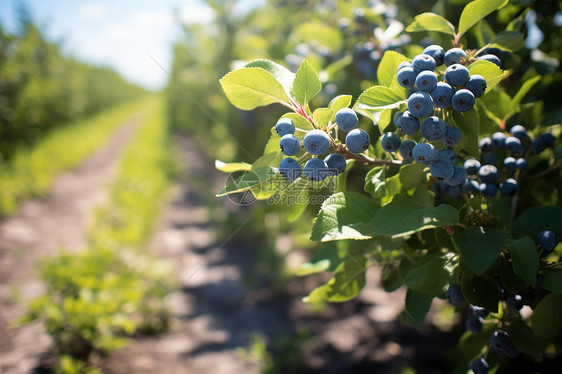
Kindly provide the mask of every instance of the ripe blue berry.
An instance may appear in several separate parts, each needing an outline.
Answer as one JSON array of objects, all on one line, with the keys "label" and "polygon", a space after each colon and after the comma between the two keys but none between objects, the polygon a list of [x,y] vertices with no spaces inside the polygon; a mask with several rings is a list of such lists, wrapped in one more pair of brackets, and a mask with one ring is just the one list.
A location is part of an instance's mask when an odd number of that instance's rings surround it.
[{"label": "ripe blue berry", "polygon": [[281,137],[287,134],[294,134],[295,130],[295,126],[291,119],[286,117],[284,118],[279,119],[275,126],[275,130]]},{"label": "ripe blue berry", "polygon": [[365,131],[361,129],[352,129],[348,134],[346,138],[346,143],[348,150],[354,153],[360,153],[368,149],[370,143],[370,139],[369,134]]},{"label": "ripe blue berry", "polygon": [[483,318],[472,315],[469,315],[465,323],[465,326],[467,330],[472,332],[473,333],[478,333],[482,332],[483,328]]},{"label": "ripe blue berry", "polygon": [[494,197],[496,196],[498,192],[498,188],[495,184],[489,183],[480,183],[479,188],[480,192],[486,197]]},{"label": "ripe blue berry", "polygon": [[475,159],[467,159],[464,163],[464,167],[466,171],[467,175],[477,175],[481,165],[479,161]]},{"label": "ripe blue berry", "polygon": [[518,185],[515,179],[511,178],[509,178],[504,182],[500,183],[500,190],[501,194],[505,196],[511,197],[515,196],[518,193],[519,189]]},{"label": "ripe blue berry", "polygon": [[456,284],[455,284],[451,286],[448,289],[445,294],[451,304],[457,306],[463,304],[465,301],[464,297],[462,294],[460,285]]},{"label": "ripe blue berry", "polygon": [[416,87],[421,91],[425,92],[429,92],[433,90],[436,86],[438,82],[437,75],[432,71],[422,71],[417,75],[415,82]]},{"label": "ripe blue berry", "polygon": [[410,139],[405,139],[405,140],[401,142],[399,150],[400,155],[402,156],[404,160],[409,161],[409,160],[413,160],[412,150],[417,144],[414,140]]},{"label": "ripe blue berry", "polygon": [[437,151],[434,146],[428,143],[420,143],[415,145],[412,151],[412,155],[415,161],[422,163],[429,163],[433,162],[436,158]]},{"label": "ripe blue berry", "polygon": [[325,179],[329,174],[328,166],[324,161],[317,158],[312,158],[305,163],[304,169],[304,173],[307,178],[314,181],[321,181]]},{"label": "ripe blue berry", "polygon": [[499,175],[498,170],[495,166],[491,165],[484,165],[479,168],[478,174],[480,178],[483,183],[495,183],[498,181]]},{"label": "ripe blue berry", "polygon": [[381,138],[381,145],[383,149],[387,152],[394,152],[398,150],[400,146],[401,142],[401,141],[400,137],[396,134],[392,132],[386,132]]},{"label": "ripe blue berry", "polygon": [[486,309],[482,307],[471,305],[470,308],[470,314],[476,316],[484,318],[489,314],[489,311]]},{"label": "ripe blue berry", "polygon": [[463,189],[465,193],[470,194],[475,194],[480,192],[479,185],[475,180],[466,180],[463,184]]},{"label": "ripe blue berry", "polygon": [[444,109],[450,107],[452,98],[455,92],[453,88],[449,84],[445,82],[439,82],[435,87],[430,93],[434,103],[435,107]]},{"label": "ripe blue berry", "polygon": [[445,81],[452,86],[458,86],[456,87],[462,86],[466,84],[469,78],[469,73],[468,69],[464,66],[459,64],[454,64],[449,66],[446,70],[444,74]]},{"label": "ripe blue berry", "polygon": [[357,115],[353,109],[347,108],[342,108],[337,112],[335,116],[335,120],[339,128],[344,132],[348,132],[357,127],[358,123],[358,119]]},{"label": "ripe blue berry", "polygon": [[295,180],[302,174],[302,169],[299,163],[295,159],[291,158],[284,158],[279,165],[279,171],[286,179],[291,180]]},{"label": "ripe blue berry", "polygon": [[422,54],[415,56],[412,61],[412,66],[415,73],[418,74],[423,71],[427,70],[431,71],[435,70],[436,66],[436,62],[433,57],[427,54]]},{"label": "ripe blue berry", "polygon": [[280,147],[283,154],[287,156],[293,156],[297,154],[300,150],[300,142],[298,138],[297,138],[292,134],[286,134],[281,138],[280,143]]},{"label": "ripe blue berry", "polygon": [[521,295],[516,294],[514,295],[512,294],[507,297],[506,302],[508,308],[515,313],[518,313],[522,308],[524,304],[523,305],[523,300]]},{"label": "ripe blue berry", "polygon": [[493,134],[492,134],[491,138],[493,145],[496,149],[505,149],[505,142],[507,138],[507,136],[502,132],[497,132]]},{"label": "ripe blue berry", "polygon": [[406,88],[411,87],[414,85],[416,77],[416,73],[414,71],[412,67],[405,67],[397,71],[397,78],[398,82],[402,87]]},{"label": "ripe blue berry", "polygon": [[544,133],[538,136],[538,138],[548,147],[552,146],[555,143],[556,139],[554,135],[550,133]]},{"label": "ripe blue berry", "polygon": [[414,117],[409,111],[405,111],[397,120],[397,126],[402,129],[403,132],[408,135],[414,135],[419,131],[420,125],[418,118]]},{"label": "ripe blue berry", "polygon": [[446,134],[447,128],[444,122],[439,118],[435,116],[430,116],[421,123],[420,128],[422,136],[426,139],[430,141],[434,141],[442,138]]},{"label": "ripe blue berry", "polygon": [[430,172],[435,178],[449,179],[453,176],[454,170],[454,168],[452,164],[448,162],[440,160],[437,160],[430,165]]},{"label": "ripe blue berry", "polygon": [[315,129],[308,132],[303,139],[303,143],[305,148],[308,153],[315,155],[320,155],[326,153],[330,149],[331,143],[330,136],[326,132],[319,129]]},{"label": "ripe blue berry", "polygon": [[526,159],[522,158],[518,158],[516,161],[516,167],[522,172],[527,170],[528,168],[528,162]]},{"label": "ripe blue berry", "polygon": [[401,63],[398,67],[397,71],[401,70],[403,68],[408,67],[412,67],[412,66],[411,62],[407,61],[405,61]]},{"label": "ripe blue berry", "polygon": [[429,116],[433,111],[433,101],[431,97],[428,93],[422,92],[416,92],[416,93],[411,94],[407,102],[408,110],[413,116],[417,118],[421,118]]},{"label": "ripe blue berry", "polygon": [[481,139],[478,144],[480,150],[484,152],[490,152],[492,149],[492,139],[489,138],[489,137],[485,137]]},{"label": "ripe blue berry", "polygon": [[341,173],[345,170],[347,163],[347,162],[344,156],[338,153],[333,153],[329,155],[328,155],[324,160],[326,164],[328,167],[328,174],[331,175],[337,175]]},{"label": "ripe blue berry", "polygon": [[501,67],[501,60],[496,56],[491,54],[487,54],[477,58],[480,60],[485,60],[491,62],[495,64],[499,67]]},{"label": "ripe blue berry", "polygon": [[544,230],[539,233],[538,238],[538,242],[541,247],[547,251],[551,251],[555,249],[558,244],[558,240],[555,233],[549,230]]},{"label": "ripe blue berry", "polygon": [[511,136],[510,136],[506,138],[505,145],[508,151],[512,153],[521,153],[523,150],[523,146],[521,142],[518,138]]},{"label": "ripe blue berry", "polygon": [[449,66],[453,64],[460,64],[462,59],[465,59],[467,56],[465,52],[462,49],[458,48],[452,48],[445,52],[444,57],[444,62],[446,66]]},{"label": "ripe blue berry", "polygon": [[475,98],[472,92],[466,89],[459,89],[454,94],[451,101],[453,109],[457,111],[462,112],[470,110],[474,106],[475,102]]},{"label": "ripe blue berry", "polygon": [[454,164],[456,160],[456,154],[453,149],[448,148],[444,148],[444,149],[438,151],[436,160],[440,160],[448,162],[452,164]]},{"label": "ripe blue berry", "polygon": [[506,169],[511,172],[514,172],[516,169],[516,159],[512,157],[506,157],[504,160],[503,164]]},{"label": "ripe blue berry", "polygon": [[484,95],[485,91],[486,91],[487,85],[485,78],[480,75],[476,74],[470,76],[469,80],[466,83],[466,84],[465,88],[472,92],[476,98],[478,98]]},{"label": "ripe blue berry", "polygon": [[437,45],[430,45],[423,50],[423,54],[426,54],[432,56],[436,63],[436,66],[439,66],[443,64],[445,52],[443,48],[441,46]]},{"label": "ripe blue berry", "polygon": [[489,369],[489,365],[488,364],[484,358],[480,358],[472,361],[470,368],[474,373],[475,374],[487,374]]},{"label": "ripe blue berry", "polygon": [[446,180],[447,183],[452,186],[461,186],[466,180],[466,173],[465,168],[461,166],[455,165],[453,174],[450,178]]},{"label": "ripe blue berry", "polygon": [[461,130],[456,127],[452,126],[448,126],[445,135],[440,139],[439,140],[445,145],[451,147],[455,146],[460,140],[462,136]]},{"label": "ripe blue berry", "polygon": [[511,340],[507,332],[503,331],[495,330],[492,335],[490,340],[492,347],[496,350],[500,352],[504,352],[507,349],[512,345]]},{"label": "ripe blue berry", "polygon": [[[538,154],[545,150],[547,147],[546,143],[545,143],[543,138],[540,137],[542,136],[539,136],[532,142],[531,147],[532,153],[537,154]],[[542,134],[540,135],[544,135],[546,134]]]},{"label": "ripe blue berry", "polygon": [[526,128],[520,125],[514,125],[510,130],[510,134],[515,137],[523,141],[529,138]]},{"label": "ripe blue berry", "polygon": [[482,158],[483,164],[486,165],[492,165],[496,166],[497,165],[498,157],[495,153],[485,153]]}]

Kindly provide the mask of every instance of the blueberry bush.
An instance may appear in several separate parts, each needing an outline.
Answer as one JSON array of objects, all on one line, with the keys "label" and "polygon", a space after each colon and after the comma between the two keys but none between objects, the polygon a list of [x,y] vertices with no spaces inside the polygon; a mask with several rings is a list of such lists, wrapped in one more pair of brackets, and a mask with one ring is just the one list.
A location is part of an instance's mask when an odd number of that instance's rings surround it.
[{"label": "blueberry bush", "polygon": [[[311,108],[311,100],[324,91],[323,79],[309,59],[302,59],[295,72],[271,60],[255,59],[227,74],[219,81],[229,102],[245,112],[273,104],[281,105],[288,111],[275,122],[264,125],[272,130],[263,153],[254,163],[218,163],[220,171],[243,173],[233,182],[225,186],[217,196],[250,192],[258,200],[281,202],[288,220],[297,220],[320,195],[325,195],[311,231],[310,241],[324,243],[319,252],[300,269],[302,274],[332,271],[332,279],[310,292],[304,302],[344,302],[356,296],[366,284],[366,270],[371,266],[383,266],[380,282],[388,293],[402,286],[407,287],[403,317],[413,325],[421,326],[435,298],[447,299],[465,319],[466,331],[458,341],[465,358],[458,364],[460,372],[489,373],[504,365],[511,359],[527,354],[536,361],[560,349],[562,334],[562,268],[560,264],[562,229],[560,112],[545,113],[542,101],[523,102],[534,87],[556,78],[539,72],[533,67],[516,65],[517,53],[529,40],[522,31],[529,10],[515,7],[503,31],[495,33],[484,18],[506,6],[508,0],[474,0],[463,7],[456,25],[434,12],[420,13],[406,29],[406,37],[392,36],[401,40],[405,53],[388,48],[382,53],[368,84],[354,102],[353,95],[335,92],[327,106]],[[440,43],[403,45],[404,41],[425,32]]]}]

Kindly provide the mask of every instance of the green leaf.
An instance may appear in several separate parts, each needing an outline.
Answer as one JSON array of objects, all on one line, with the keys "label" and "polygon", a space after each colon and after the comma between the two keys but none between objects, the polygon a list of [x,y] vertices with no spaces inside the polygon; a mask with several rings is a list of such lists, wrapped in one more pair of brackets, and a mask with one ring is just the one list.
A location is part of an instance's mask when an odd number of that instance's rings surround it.
[{"label": "green leaf", "polygon": [[542,284],[544,289],[560,294],[562,294],[562,269],[555,269],[547,272],[544,277]]},{"label": "green leaf", "polygon": [[463,149],[475,157],[479,157],[478,139],[479,133],[479,118],[475,109],[471,108],[470,110],[463,112],[453,111],[453,120],[457,127],[461,130],[462,136],[460,142],[454,147],[457,150]]},{"label": "green leaf", "polygon": [[397,107],[402,103],[406,101],[401,95],[392,89],[387,87],[377,85],[369,88],[362,93],[359,97],[356,104],[359,109],[378,109],[393,108]]},{"label": "green leaf", "polygon": [[506,200],[499,198],[489,198],[486,202],[488,212],[492,214],[496,220],[506,226],[510,223],[511,217],[511,209],[510,205]]},{"label": "green leaf", "polygon": [[524,34],[518,31],[502,31],[496,35],[490,43],[489,48],[497,48],[508,51],[514,52],[519,50],[524,47]]},{"label": "green leaf", "polygon": [[342,35],[338,29],[322,23],[316,22],[308,22],[299,25],[295,32],[295,37],[302,42],[307,42],[316,45],[322,46],[327,48],[331,51],[339,51],[342,46]]},{"label": "green leaf", "polygon": [[510,323],[507,331],[515,348],[525,354],[539,354],[544,353],[546,346],[546,341],[542,338],[535,336],[531,328],[521,320],[517,319]]},{"label": "green leaf", "polygon": [[416,291],[408,288],[406,296],[404,315],[413,323],[416,328],[419,328],[426,316],[430,309],[433,300],[433,296],[429,295],[425,293]]},{"label": "green leaf", "polygon": [[284,88],[288,96],[292,96],[292,92],[293,82],[295,78],[295,74],[285,67],[270,60],[264,59],[259,59],[248,62],[244,67],[248,68],[253,67],[262,68],[271,74]]},{"label": "green leaf", "polygon": [[321,91],[322,85],[316,71],[308,61],[304,60],[297,71],[293,84],[293,93],[298,102],[304,106],[306,106],[311,99]]},{"label": "green leaf", "polygon": [[413,265],[406,275],[403,283],[410,288],[417,291],[423,292],[431,296],[438,296],[442,294],[453,284],[455,284],[458,276],[458,256],[450,252],[443,254],[437,253],[425,256],[419,261]]},{"label": "green leaf", "polygon": [[428,13],[423,13],[416,16],[413,23],[406,28],[406,32],[429,31],[434,31],[444,33],[451,35],[455,35],[455,29],[453,25],[443,17],[431,12],[426,12]]},{"label": "green leaf", "polygon": [[530,237],[526,236],[515,240],[509,245],[514,272],[518,275],[530,285],[534,288],[536,281],[536,275],[539,263],[539,258],[536,246],[533,240]]},{"label": "green leaf", "polygon": [[246,171],[251,169],[252,165],[244,162],[234,163],[226,163],[219,160],[215,160],[215,167],[219,170],[228,173],[239,171]]},{"label": "green leaf", "polygon": [[502,71],[500,67],[493,63],[489,61],[483,60],[479,60],[474,62],[468,66],[469,74],[472,75],[478,74],[485,78],[487,87],[485,93],[486,94],[492,90],[506,75],[508,71]]},{"label": "green leaf", "polygon": [[401,166],[399,174],[399,178],[403,188],[407,190],[412,190],[416,188],[425,182],[426,178],[426,174],[424,171],[425,165],[416,162]]},{"label": "green leaf", "polygon": [[385,184],[385,172],[386,168],[382,166],[378,167],[375,167],[368,172],[365,178],[364,190],[369,193],[370,193],[372,197],[376,199],[380,199],[386,195]]},{"label": "green leaf", "polygon": [[534,310],[531,320],[533,330],[535,335],[539,337],[548,338],[556,336],[559,332],[562,318],[561,295],[554,293],[549,293],[538,303]]},{"label": "green leaf", "polygon": [[461,14],[459,22],[458,39],[467,31],[474,25],[482,19],[494,11],[502,7],[508,3],[508,0],[475,0],[468,4],[463,10]]},{"label": "green leaf", "polygon": [[272,74],[262,68],[255,68],[243,68],[232,71],[220,79],[220,83],[227,97],[233,105],[243,110],[251,110],[261,106],[264,106],[275,103],[280,103],[289,107],[289,98],[283,86],[275,78]]},{"label": "green leaf", "polygon": [[316,124],[321,127],[322,126],[328,124],[329,121],[333,118],[335,113],[333,109],[325,108],[319,108],[314,111],[312,116]]},{"label": "green leaf", "polygon": [[350,106],[352,100],[352,96],[350,95],[339,95],[331,100],[328,106],[328,108],[333,110],[335,112],[334,113],[338,111],[343,108],[346,108]]},{"label": "green leaf", "polygon": [[500,293],[496,282],[489,278],[479,277],[471,278],[464,277],[461,283],[461,287],[462,293],[465,298],[470,304],[479,306],[487,309],[494,313],[498,313],[498,304],[500,300]]},{"label": "green leaf", "polygon": [[[311,122],[301,115],[296,113],[287,113],[282,116],[282,118],[290,118],[293,122],[296,128],[301,130],[308,131],[314,129],[314,128]],[[299,133],[301,133],[298,129],[295,134],[295,136],[299,137]],[[275,132],[275,130],[272,131]]]},{"label": "green leaf", "polygon": [[501,281],[503,285],[510,293],[515,294],[528,286],[528,284],[523,280],[515,273],[511,264],[505,263],[502,267],[500,275],[501,277]]},{"label": "green leaf", "polygon": [[288,221],[292,222],[293,221],[300,217],[308,205],[309,187],[309,180],[305,178],[298,178],[281,191],[279,199]]},{"label": "green leaf", "polygon": [[312,229],[311,240],[324,242],[332,240],[353,239],[355,240],[371,238],[370,229],[370,222],[379,207],[375,201],[355,192],[339,192],[329,197],[323,204]]},{"label": "green leaf", "polygon": [[511,236],[504,230],[491,228],[477,227],[471,227],[461,230],[455,230],[453,237],[453,242],[455,246],[459,251],[463,259],[474,272],[479,275],[483,274],[488,268],[499,256],[505,247],[506,242]]},{"label": "green leaf", "polygon": [[362,290],[365,285],[366,263],[366,258],[363,256],[353,256],[348,258],[342,263],[341,263],[335,271],[333,277],[325,284],[313,290],[308,296],[303,299],[304,302],[310,303],[326,301],[333,302],[344,302],[353,298]]},{"label": "green leaf", "polygon": [[431,228],[454,225],[458,224],[459,218],[457,210],[450,205],[442,204],[437,207],[426,207],[417,203],[412,199],[402,195],[397,194],[390,203],[384,206],[376,213],[372,223],[372,235],[379,235],[394,237],[394,238],[406,236],[416,232]]},{"label": "green leaf", "polygon": [[517,112],[520,110],[520,105],[521,101],[527,94],[536,83],[540,80],[541,76],[539,75],[525,81],[519,90],[516,94],[512,99],[510,105],[510,110]]},{"label": "green leaf", "polygon": [[527,235],[534,239],[538,237],[539,233],[544,230],[549,230],[554,232],[557,236],[562,234],[562,213],[562,206],[539,206],[527,209],[515,220],[511,226],[511,231],[521,234]]},{"label": "green leaf", "polygon": [[333,241],[324,244],[321,248],[319,252],[317,252],[311,260],[301,265],[297,273],[298,276],[304,276],[325,271],[335,271],[337,267],[347,256],[346,248],[342,246],[348,244],[347,242]]},{"label": "green leaf", "polygon": [[408,60],[405,56],[395,51],[386,50],[377,69],[377,79],[379,84],[386,87],[390,88],[393,82],[397,81],[396,76],[398,66],[403,62]]},{"label": "green leaf", "polygon": [[461,337],[459,341],[459,346],[466,357],[474,357],[483,353],[490,343],[490,339],[492,334],[497,328],[497,324],[485,324],[482,332],[476,334],[469,331],[466,331]]},{"label": "green leaf", "polygon": [[219,197],[234,193],[246,191],[253,187],[258,186],[273,177],[276,173],[275,169],[268,167],[263,166],[250,170],[246,171],[245,173],[230,184],[224,187],[216,196]]}]

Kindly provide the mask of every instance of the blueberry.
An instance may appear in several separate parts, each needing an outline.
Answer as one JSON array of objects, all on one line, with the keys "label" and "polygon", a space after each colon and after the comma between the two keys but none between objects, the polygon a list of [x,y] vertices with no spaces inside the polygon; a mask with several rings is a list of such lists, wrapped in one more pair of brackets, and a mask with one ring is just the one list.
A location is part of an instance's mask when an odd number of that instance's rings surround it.
[{"label": "blueberry", "polygon": [[468,69],[464,66],[459,64],[454,64],[449,66],[446,70],[444,74],[445,81],[452,86],[458,86],[456,87],[462,86],[466,84],[469,78],[469,73]]},{"label": "blueberry", "polygon": [[465,301],[464,297],[462,294],[460,285],[456,284],[450,286],[446,293],[445,293],[451,304],[457,306],[463,304]]},{"label": "blueberry", "polygon": [[538,136],[539,139],[540,137],[541,141],[543,141],[547,148],[551,146],[555,143],[556,139],[554,135],[550,133],[544,133]]},{"label": "blueberry", "polygon": [[488,364],[484,358],[480,358],[472,361],[470,368],[475,374],[487,374],[489,369],[489,365]]},{"label": "blueberry", "polygon": [[281,138],[280,143],[280,147],[283,154],[287,156],[293,156],[297,154],[300,150],[300,142],[298,138],[297,138],[292,134],[286,134]]},{"label": "blueberry", "polygon": [[518,193],[519,189],[518,185],[515,179],[511,178],[509,178],[504,182],[500,183],[500,190],[501,194],[508,197],[512,197],[516,195]]},{"label": "blueberry", "polygon": [[481,139],[478,144],[480,150],[484,152],[490,152],[492,149],[492,139],[488,137],[485,137]]},{"label": "blueberry", "polygon": [[446,180],[447,183],[452,186],[461,186],[466,180],[466,173],[465,168],[461,166],[455,165],[453,174],[450,178]]},{"label": "blueberry", "polygon": [[510,295],[506,298],[506,302],[507,306],[512,312],[517,313],[520,311],[524,304],[523,305],[523,300],[521,295],[515,294],[516,295],[512,295],[514,294]]},{"label": "blueberry", "polygon": [[454,164],[456,160],[456,154],[453,149],[448,148],[444,148],[444,149],[438,151],[436,159],[448,162],[452,164]]},{"label": "blueberry", "polygon": [[454,168],[452,164],[448,162],[440,160],[437,160],[430,165],[430,172],[434,177],[444,179],[449,179],[453,176],[454,170]]},{"label": "blueberry", "polygon": [[418,118],[414,117],[409,111],[405,111],[399,118],[398,116],[397,124],[402,130],[405,134],[410,135],[414,135],[419,131],[420,125]]},{"label": "blueberry", "polygon": [[462,49],[458,48],[452,48],[445,52],[444,57],[444,62],[446,66],[449,66],[453,64],[457,64],[461,63],[461,60],[466,58],[467,56],[465,52]]},{"label": "blueberry", "polygon": [[434,161],[436,157],[437,152],[434,146],[428,143],[420,143],[415,145],[412,151],[412,155],[415,161],[422,163],[430,163]]},{"label": "blueberry", "polygon": [[435,116],[430,116],[421,123],[420,128],[422,136],[426,139],[430,141],[434,141],[440,139],[446,134],[447,128],[444,122],[439,118]]},{"label": "blueberry", "polygon": [[439,108],[443,108],[443,109],[451,107],[451,101],[455,91],[448,83],[443,82],[439,82],[435,87],[430,93],[431,96],[434,102],[435,107]]},{"label": "blueberry", "polygon": [[505,355],[510,358],[514,358],[518,356],[521,353],[512,345],[510,345],[504,352]]},{"label": "blueberry", "polygon": [[443,64],[444,57],[445,53],[444,49],[441,46],[437,45],[430,45],[423,50],[423,54],[426,54],[432,56],[436,63],[436,66],[439,66]]},{"label": "blueberry", "polygon": [[489,313],[490,312],[486,309],[482,307],[471,305],[470,308],[470,314],[475,316],[485,318]]},{"label": "blueberry", "polygon": [[394,152],[398,150],[400,146],[401,142],[401,140],[399,136],[392,132],[386,132],[381,138],[381,145],[383,149],[387,152]]},{"label": "blueberry", "polygon": [[428,93],[422,92],[417,92],[410,95],[407,104],[409,112],[416,118],[421,118],[429,116],[433,111],[433,101],[431,97]]},{"label": "blueberry", "polygon": [[324,131],[319,129],[315,129],[308,132],[303,139],[303,143],[305,148],[308,153],[315,155],[320,155],[326,153],[330,148],[331,144],[331,140],[329,135]]},{"label": "blueberry", "polygon": [[397,71],[401,70],[403,68],[408,67],[412,67],[412,66],[411,62],[407,61],[405,61],[401,63],[398,67]]},{"label": "blueberry", "polygon": [[501,67],[501,63],[500,59],[496,56],[492,54],[488,54],[478,57],[479,60],[485,60],[491,62],[495,64],[499,67]]},{"label": "blueberry", "polygon": [[495,153],[485,153],[483,156],[482,160],[484,165],[492,165],[496,166],[497,165],[498,157]]},{"label": "blueberry", "polygon": [[482,182],[485,183],[495,183],[498,181],[499,175],[498,170],[495,166],[491,165],[484,165],[479,169],[478,174]]},{"label": "blueberry", "polygon": [[440,141],[447,146],[452,147],[456,145],[460,140],[462,136],[461,130],[456,127],[452,126],[448,126],[444,137],[441,138]]},{"label": "blueberry", "polygon": [[287,179],[291,180],[295,180],[302,174],[302,169],[299,163],[295,159],[291,158],[284,158],[279,165],[279,172]]},{"label": "blueberry", "polygon": [[502,132],[495,132],[491,137],[492,142],[493,146],[497,149],[504,149],[505,147],[505,143],[507,136]]},{"label": "blueberry", "polygon": [[304,173],[307,178],[314,181],[321,181],[325,179],[329,174],[328,166],[324,161],[317,158],[313,158],[308,160],[304,166]]},{"label": "blueberry", "polygon": [[436,86],[438,82],[437,75],[432,71],[422,71],[417,75],[415,82],[416,87],[421,91],[425,92],[429,92],[433,90]]},{"label": "blueberry", "polygon": [[483,328],[483,318],[472,315],[469,315],[465,323],[465,326],[467,330],[472,332],[473,333],[478,333],[482,332]]},{"label": "blueberry", "polygon": [[468,194],[475,194],[480,192],[479,187],[479,183],[474,180],[466,180],[463,184],[463,191],[467,193]]},{"label": "blueberry", "polygon": [[527,170],[528,168],[528,163],[526,159],[522,158],[518,158],[516,161],[516,168],[520,170],[522,172]]},{"label": "blueberry", "polygon": [[470,110],[474,106],[475,102],[475,98],[471,91],[464,89],[459,89],[454,94],[451,101],[453,109],[457,111],[462,112]]},{"label": "blueberry", "polygon": [[400,127],[398,123],[399,119],[403,114],[405,112],[396,111],[393,117],[393,122],[397,128],[401,128]]},{"label": "blueberry", "polygon": [[508,151],[514,153],[521,153],[523,150],[523,146],[521,142],[518,138],[512,136],[508,136],[505,141],[505,145]]},{"label": "blueberry", "polygon": [[512,157],[506,157],[503,162],[504,167],[508,170],[508,171],[513,172],[516,170],[516,159]]},{"label": "blueberry", "polygon": [[538,238],[538,242],[541,247],[547,251],[551,251],[555,249],[558,244],[558,240],[555,233],[549,230],[544,230],[539,233]]},{"label": "blueberry", "polygon": [[422,54],[415,56],[412,61],[412,66],[415,73],[418,74],[423,71],[427,70],[431,71],[435,70],[436,66],[436,62],[433,57],[427,54]]},{"label": "blueberry", "polygon": [[338,153],[332,153],[325,158],[324,161],[328,167],[328,174],[331,175],[337,175],[341,173],[345,170],[347,163],[347,162],[344,156]]},{"label": "blueberry", "polygon": [[498,188],[495,184],[489,183],[480,183],[479,188],[480,192],[486,197],[494,197],[496,196],[498,192]]},{"label": "blueberry", "polygon": [[507,332],[498,330],[495,330],[492,335],[490,339],[491,344],[493,348],[500,352],[504,352],[507,349],[512,345],[511,340]]},{"label": "blueberry", "polygon": [[335,116],[335,120],[339,128],[344,132],[348,132],[357,127],[358,123],[358,119],[357,115],[353,109],[347,108],[342,108],[337,112]]},{"label": "blueberry", "polygon": [[397,78],[399,85],[405,88],[410,87],[414,85],[416,77],[416,73],[414,71],[412,67],[405,67],[397,71]]},{"label": "blueberry", "polygon": [[470,77],[466,83],[466,84],[465,88],[472,92],[474,94],[475,98],[478,98],[484,95],[485,91],[486,91],[487,85],[485,78],[480,75],[476,74],[475,74],[471,76]]},{"label": "blueberry", "polygon": [[479,161],[475,159],[467,159],[464,163],[464,167],[468,175],[477,175],[481,165]]},{"label": "blueberry", "polygon": [[413,160],[412,150],[416,145],[417,144],[414,140],[410,139],[406,139],[401,142],[399,150],[400,155],[402,156],[404,160]]},{"label": "blueberry", "polygon": [[348,150],[354,153],[360,153],[368,149],[370,143],[370,139],[369,134],[365,131],[361,129],[352,129],[348,134],[346,138],[346,143]]},{"label": "blueberry", "polygon": [[445,191],[451,197],[456,199],[461,197],[463,192],[463,190],[462,185],[456,185],[454,186],[447,184]]},{"label": "blueberry", "polygon": [[523,141],[529,138],[526,128],[520,125],[514,125],[510,130],[510,134],[515,137]]},{"label": "blueberry", "polygon": [[546,142],[545,144],[544,139],[539,136],[532,142],[531,147],[532,153],[537,154],[538,154],[545,150],[547,147]]},{"label": "blueberry", "polygon": [[295,126],[291,119],[286,117],[284,118],[279,119],[275,126],[275,130],[281,137],[287,134],[294,134],[295,132]]}]

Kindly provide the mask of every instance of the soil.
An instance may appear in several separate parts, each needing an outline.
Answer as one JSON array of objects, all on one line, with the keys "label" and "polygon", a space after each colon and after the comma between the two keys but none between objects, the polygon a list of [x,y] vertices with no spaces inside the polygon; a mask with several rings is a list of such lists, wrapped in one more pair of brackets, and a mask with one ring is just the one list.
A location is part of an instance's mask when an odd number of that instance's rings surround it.
[{"label": "soil", "polygon": [[42,358],[49,355],[51,342],[39,323],[34,323],[15,329],[14,324],[25,315],[27,302],[42,293],[44,289],[38,277],[38,262],[55,254],[59,248],[64,247],[73,250],[84,246],[86,232],[93,207],[103,202],[106,197],[106,186],[113,178],[121,152],[139,125],[139,118],[135,118],[124,124],[112,137],[106,146],[87,158],[80,166],[57,177],[48,196],[24,202],[15,216],[0,221],[0,374],[20,374],[32,372]]}]

